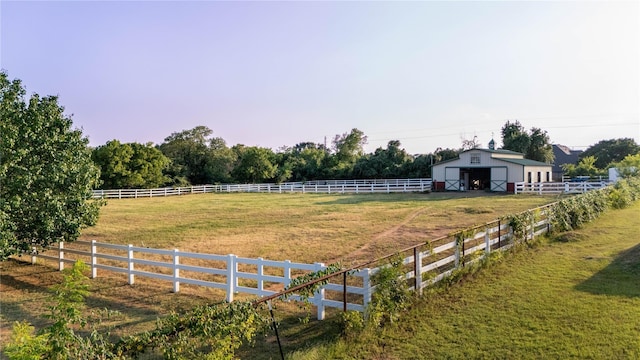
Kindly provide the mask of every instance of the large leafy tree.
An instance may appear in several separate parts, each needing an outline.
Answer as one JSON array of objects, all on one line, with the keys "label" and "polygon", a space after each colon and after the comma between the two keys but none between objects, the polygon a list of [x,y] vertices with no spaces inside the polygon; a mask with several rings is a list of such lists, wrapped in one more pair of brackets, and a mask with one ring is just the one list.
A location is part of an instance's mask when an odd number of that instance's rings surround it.
[{"label": "large leafy tree", "polygon": [[526,158],[533,160],[548,163],[552,163],[554,159],[553,149],[547,132],[542,130],[538,128],[533,127],[529,134],[530,144],[527,150],[526,154]]},{"label": "large leafy tree", "polygon": [[242,183],[260,183],[274,178],[277,173],[277,167],[274,163],[275,155],[271,149],[253,146],[249,147],[242,145],[237,145],[232,148],[237,155],[237,161],[236,165],[232,171],[232,176],[238,181]]},{"label": "large leafy tree", "polygon": [[365,178],[395,178],[402,177],[407,162],[412,162],[411,156],[407,154],[405,150],[401,148],[401,143],[397,140],[392,140],[388,142],[386,149],[380,147],[372,154],[360,157],[356,163],[354,169],[354,177]]},{"label": "large leafy tree", "polygon": [[517,120],[513,122],[507,121],[501,130],[502,135],[503,149],[514,151],[524,154],[527,159],[548,163],[553,163],[554,156],[547,132],[538,128],[531,128],[530,133]]},{"label": "large leafy tree", "polygon": [[168,182],[169,178],[163,174],[164,169],[169,165],[170,161],[162,152],[150,144],[128,143],[122,144],[117,140],[113,140],[93,150],[92,155],[93,161],[101,168],[101,173],[102,187],[106,189],[139,188],[152,188],[162,186]]},{"label": "large leafy tree", "polygon": [[356,128],[353,128],[351,132],[340,135],[336,135],[333,141],[333,149],[335,153],[332,159],[331,170],[335,177],[343,178],[352,176],[352,172],[355,165],[359,158],[364,155],[364,146],[367,142],[367,138],[364,133]]},{"label": "large leafy tree", "polygon": [[600,169],[604,169],[614,162],[620,162],[628,155],[640,154],[640,146],[631,138],[620,138],[616,139],[603,140],[587,148],[584,152],[580,154],[580,159],[592,156],[596,158],[594,165]]},{"label": "large leafy tree", "polygon": [[158,148],[172,161],[167,172],[172,178],[175,184],[204,184],[226,182],[230,180],[230,172],[235,161],[235,155],[222,138],[212,137],[213,131],[205,126],[198,126],[194,128],[171,134]]},{"label": "large leafy tree", "polygon": [[58,103],[57,97],[51,96],[41,97],[35,93],[25,100],[26,91],[19,80],[10,80],[5,72],[0,73],[0,258],[31,251],[32,247],[43,248],[56,241],[75,241],[83,228],[95,224],[102,201],[91,201],[92,190],[99,185],[99,171],[92,161],[88,141],[78,129],[72,129],[72,120],[63,114],[64,110]]},{"label": "large leafy tree", "polygon": [[321,144],[310,142],[297,143],[293,148],[285,148],[277,155],[278,171],[281,175],[289,174],[286,176],[280,176],[278,180],[283,181],[289,180],[296,181],[300,181],[320,179],[326,178],[327,174],[327,164],[329,161],[330,155],[327,149]]}]

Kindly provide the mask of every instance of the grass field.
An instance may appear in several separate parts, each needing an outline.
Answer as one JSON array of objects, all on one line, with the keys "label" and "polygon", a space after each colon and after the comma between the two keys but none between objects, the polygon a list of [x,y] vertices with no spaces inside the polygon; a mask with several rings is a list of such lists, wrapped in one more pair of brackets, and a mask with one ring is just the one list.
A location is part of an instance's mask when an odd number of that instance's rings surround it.
[{"label": "grass field", "polygon": [[[501,195],[469,192],[465,193],[345,195],[285,194],[209,194],[147,199],[111,200],[102,210],[97,226],[84,230],[81,238],[106,242],[222,254],[232,253],[242,256],[311,263],[321,261],[327,263],[339,261],[346,265],[389,253],[397,249],[425,241],[460,228],[477,224],[553,201],[553,197]],[[118,325],[112,332],[118,335],[149,329],[157,318],[172,310],[181,311],[199,304],[217,302],[223,298],[220,290],[184,285],[179,294],[170,293],[170,284],[140,277],[133,286],[127,285],[124,275],[103,272],[98,279],[91,282],[92,294],[87,300],[89,310],[107,308],[122,313],[108,323]],[[13,321],[26,320],[39,327],[47,323],[40,315],[46,313],[48,288],[62,279],[54,263],[33,266],[14,260],[0,263],[0,345],[6,341]]]},{"label": "grass field", "polygon": [[[289,359],[469,359],[486,358],[509,359],[640,359],[640,226],[638,222],[640,211],[640,201],[631,208],[607,212],[601,218],[579,230],[563,234],[557,238],[546,240],[534,248],[521,250],[442,292],[431,293],[420,300],[417,305],[398,322],[384,331],[364,333],[353,341],[338,340],[312,345],[309,349],[289,352]],[[273,349],[264,353],[277,354]],[[277,358],[276,354],[264,358]]]},{"label": "grass field", "polygon": [[113,243],[160,248],[179,248],[180,250],[221,254],[234,254],[247,257],[262,257],[274,260],[290,260],[298,262],[352,262],[383,255],[398,249],[422,242],[461,228],[490,221],[502,216],[554,201],[553,197],[503,195],[469,192],[465,193],[408,194],[321,195],[313,194],[210,194],[164,198],[112,200],[102,209],[98,225],[84,231],[81,238]]}]

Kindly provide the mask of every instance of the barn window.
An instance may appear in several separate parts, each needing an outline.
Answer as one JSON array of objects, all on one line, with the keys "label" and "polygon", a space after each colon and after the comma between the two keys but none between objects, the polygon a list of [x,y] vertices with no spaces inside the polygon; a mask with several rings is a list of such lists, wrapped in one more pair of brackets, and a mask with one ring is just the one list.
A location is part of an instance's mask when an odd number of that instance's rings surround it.
[{"label": "barn window", "polygon": [[470,160],[471,164],[480,164],[480,154],[471,154]]},{"label": "barn window", "polygon": [[541,172],[538,172],[537,175],[537,181],[538,183],[542,182],[542,179]]},{"label": "barn window", "polygon": [[526,182],[531,183],[532,183],[532,172],[528,172],[528,181]]},{"label": "barn window", "polygon": [[550,182],[550,174],[551,174],[550,172],[546,172],[546,182]]}]

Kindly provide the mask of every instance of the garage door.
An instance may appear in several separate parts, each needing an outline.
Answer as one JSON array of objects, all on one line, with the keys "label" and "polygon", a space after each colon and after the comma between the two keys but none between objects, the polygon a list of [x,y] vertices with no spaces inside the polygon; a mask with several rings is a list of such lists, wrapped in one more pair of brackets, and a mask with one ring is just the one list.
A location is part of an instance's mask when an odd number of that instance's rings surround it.
[{"label": "garage door", "polygon": [[460,187],[460,168],[445,168],[445,190],[448,190],[459,191]]},{"label": "garage door", "polygon": [[507,167],[495,167],[491,169],[491,183],[490,187],[491,191],[503,192],[507,192]]}]

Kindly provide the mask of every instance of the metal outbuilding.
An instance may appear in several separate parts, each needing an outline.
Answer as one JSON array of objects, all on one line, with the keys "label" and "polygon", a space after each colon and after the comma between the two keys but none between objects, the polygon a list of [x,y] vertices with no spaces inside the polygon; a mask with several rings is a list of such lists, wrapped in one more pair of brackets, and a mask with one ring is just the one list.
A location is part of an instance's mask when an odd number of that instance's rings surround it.
[{"label": "metal outbuilding", "polygon": [[462,152],[457,159],[452,159],[432,165],[432,177],[435,191],[450,190],[455,191],[478,190],[484,190],[500,192],[514,192],[516,182],[540,183],[552,181],[552,171],[553,165],[524,158],[524,154],[507,150],[500,149],[496,150],[476,148]]}]

